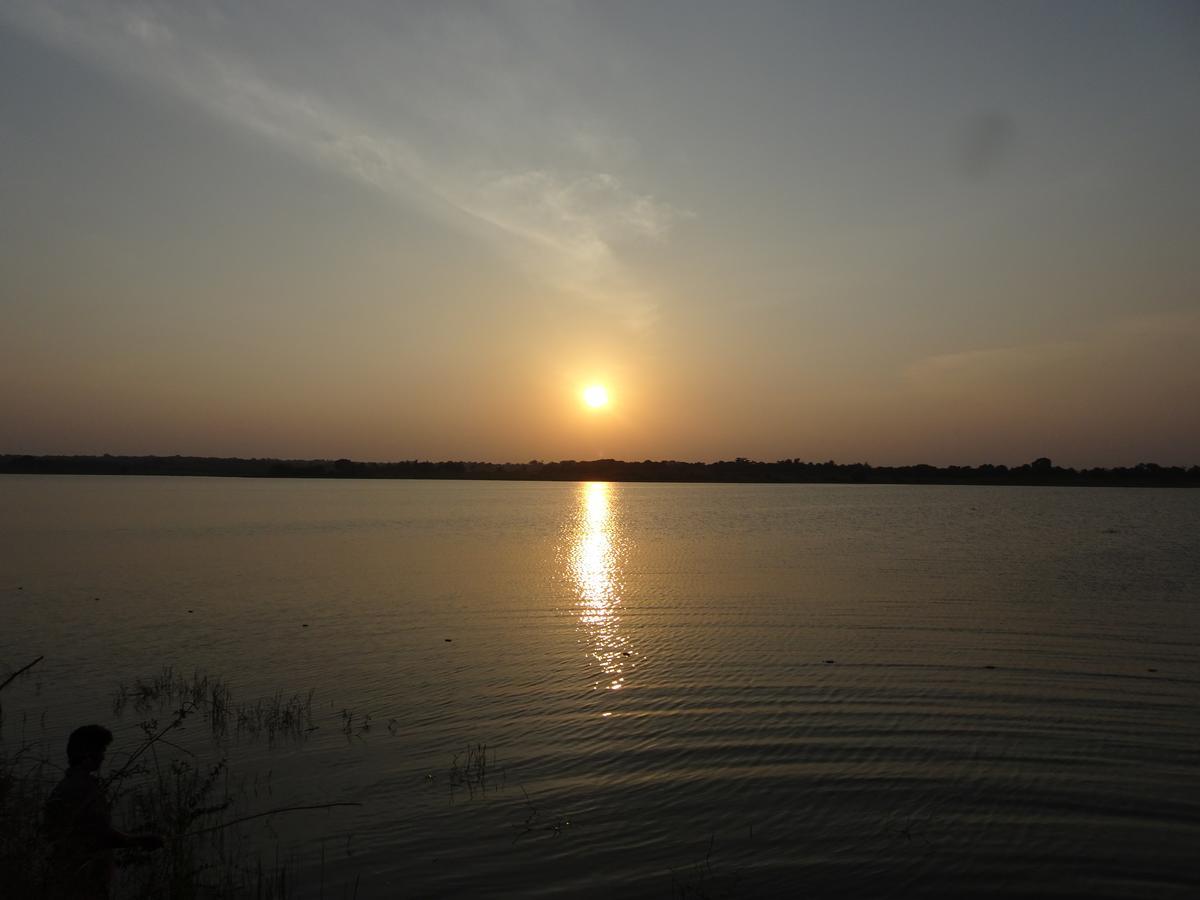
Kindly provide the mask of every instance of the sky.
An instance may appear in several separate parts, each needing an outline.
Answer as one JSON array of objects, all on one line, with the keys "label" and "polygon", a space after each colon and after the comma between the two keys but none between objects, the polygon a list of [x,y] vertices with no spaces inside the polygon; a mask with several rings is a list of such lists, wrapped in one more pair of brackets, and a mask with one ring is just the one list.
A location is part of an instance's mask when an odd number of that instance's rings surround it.
[{"label": "sky", "polygon": [[[1200,463],[1200,6],[1190,2],[666,2],[128,3],[105,0],[5,0],[0,5],[0,452],[485,460],[793,458],[886,464],[1020,464],[1042,455],[1071,466]],[[579,395],[595,383],[607,387],[610,404],[591,410]]]}]

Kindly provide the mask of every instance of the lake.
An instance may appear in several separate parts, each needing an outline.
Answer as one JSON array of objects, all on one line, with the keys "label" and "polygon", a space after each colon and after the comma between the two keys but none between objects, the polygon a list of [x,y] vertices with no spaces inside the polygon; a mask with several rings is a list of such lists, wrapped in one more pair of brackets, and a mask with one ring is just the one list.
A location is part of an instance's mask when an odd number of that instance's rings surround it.
[{"label": "lake", "polygon": [[[112,712],[114,687],[171,667],[223,676],[241,698],[313,690],[318,730],[293,743],[234,742],[230,768],[270,779],[259,807],[358,801],[362,806],[278,815],[252,833],[263,848],[298,854],[298,896],[342,896],[356,878],[358,897],[1197,897],[1200,880],[1200,493],[1183,490],[1020,487],[549,483],[0,476],[0,676],[44,653],[44,663],[4,691],[4,740],[40,739],[59,749],[72,726],[95,720],[115,731],[114,759],[138,744],[137,714]],[[477,746],[486,745],[487,771],[466,779]]]}]

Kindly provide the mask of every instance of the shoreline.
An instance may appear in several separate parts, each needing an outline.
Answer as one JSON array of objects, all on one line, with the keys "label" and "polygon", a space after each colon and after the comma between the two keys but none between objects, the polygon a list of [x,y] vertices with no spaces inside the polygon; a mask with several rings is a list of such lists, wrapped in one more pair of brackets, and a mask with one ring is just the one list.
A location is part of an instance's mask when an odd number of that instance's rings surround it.
[{"label": "shoreline", "polygon": [[1054,466],[1046,457],[1015,468],[1003,465],[959,466],[872,466],[866,463],[806,462],[794,458],[768,462],[740,459],[710,463],[666,460],[633,462],[611,459],[516,463],[411,460],[394,462],[364,462],[348,460],[164,456],[44,456],[0,454],[0,474],[126,475],[332,479],[444,480],[554,482],[600,481],[633,483],[856,484],[1108,487],[1200,487],[1200,466],[1182,467],[1142,463],[1132,467],[1077,469]]}]

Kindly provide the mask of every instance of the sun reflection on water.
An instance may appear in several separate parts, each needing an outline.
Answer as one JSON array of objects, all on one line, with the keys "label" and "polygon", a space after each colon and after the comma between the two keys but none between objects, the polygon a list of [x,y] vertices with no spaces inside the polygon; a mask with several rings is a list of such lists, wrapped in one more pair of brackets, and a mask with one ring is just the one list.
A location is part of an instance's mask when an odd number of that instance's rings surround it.
[{"label": "sun reflection on water", "polygon": [[613,509],[614,489],[609,483],[591,482],[580,486],[578,510],[569,560],[570,573],[578,595],[578,616],[587,636],[590,656],[597,662],[601,673],[594,685],[594,689],[618,690],[624,686],[626,670],[634,667],[627,637],[621,632],[622,574],[623,545]]}]

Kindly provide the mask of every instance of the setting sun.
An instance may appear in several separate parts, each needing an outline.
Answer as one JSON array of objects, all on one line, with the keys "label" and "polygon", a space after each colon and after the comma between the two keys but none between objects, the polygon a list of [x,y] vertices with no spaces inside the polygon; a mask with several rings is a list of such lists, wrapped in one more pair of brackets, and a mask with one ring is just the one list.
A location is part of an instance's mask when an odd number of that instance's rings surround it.
[{"label": "setting sun", "polygon": [[609,396],[606,388],[601,385],[592,385],[583,390],[582,396],[586,405],[592,408],[597,409],[607,406],[609,402]]}]

